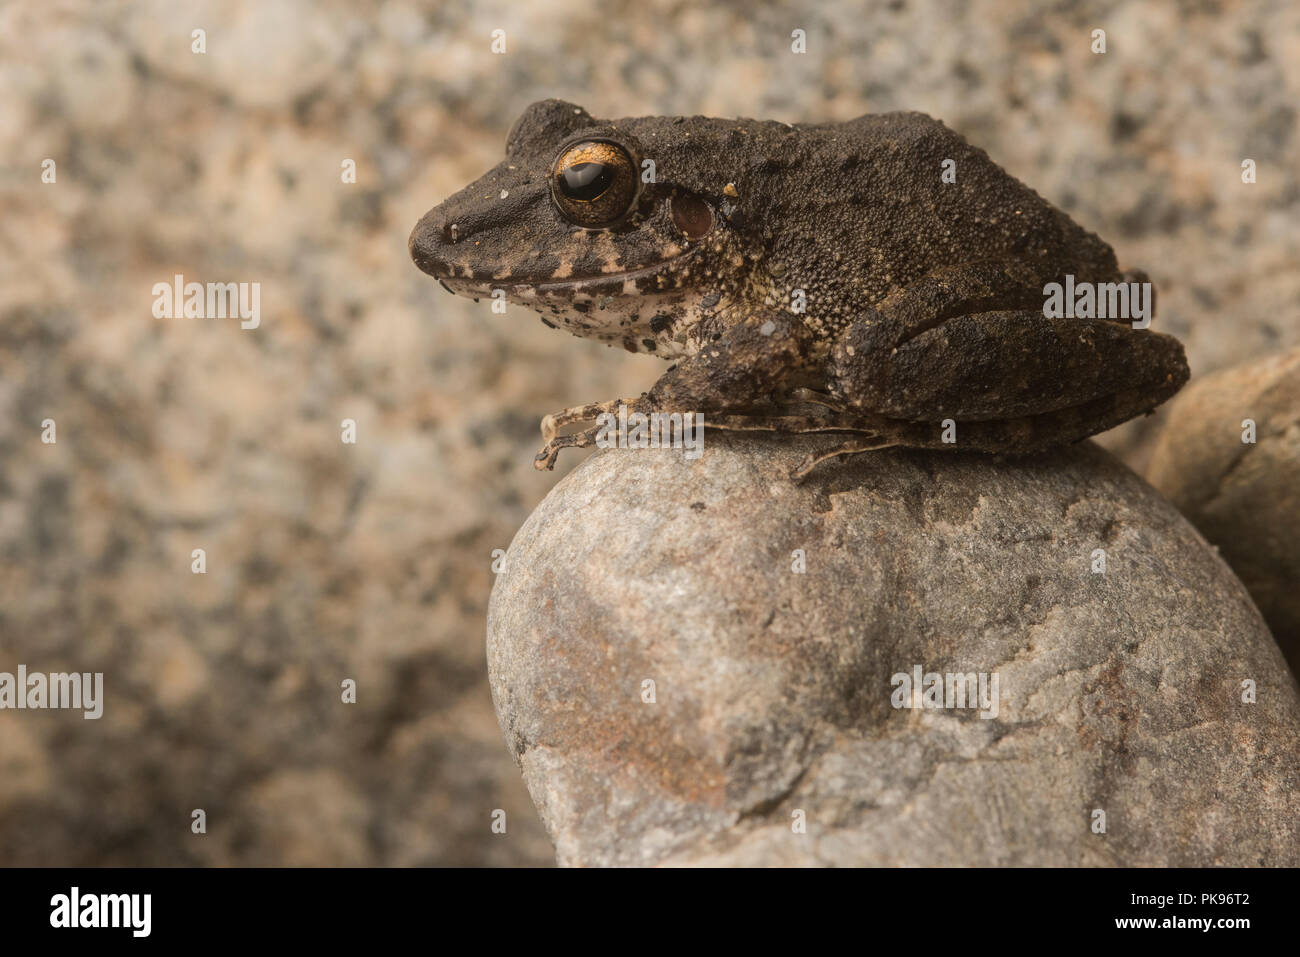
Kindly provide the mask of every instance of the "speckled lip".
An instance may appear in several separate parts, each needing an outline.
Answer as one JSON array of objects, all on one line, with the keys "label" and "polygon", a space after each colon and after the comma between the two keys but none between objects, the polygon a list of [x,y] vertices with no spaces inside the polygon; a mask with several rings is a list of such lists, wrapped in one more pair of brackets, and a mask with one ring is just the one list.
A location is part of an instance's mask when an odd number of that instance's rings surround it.
[{"label": "speckled lip", "polygon": [[675,255],[640,268],[617,273],[570,277],[560,280],[545,282],[522,282],[508,278],[494,279],[484,279],[477,277],[437,276],[441,282],[453,284],[466,291],[473,292],[482,291],[485,295],[490,289],[501,288],[510,291],[531,291],[539,295],[572,292],[581,292],[588,288],[608,284],[619,284],[653,275],[666,266],[686,259],[697,253],[700,247],[695,246]]},{"label": "speckled lip", "polygon": [[652,275],[669,264],[681,261],[694,255],[700,247],[695,246],[675,255],[659,261],[651,265],[623,272],[580,277],[572,277],[551,282],[520,284],[530,286],[540,293],[572,290],[577,291],[586,286],[595,285],[605,282],[623,282],[629,279],[633,280]]}]

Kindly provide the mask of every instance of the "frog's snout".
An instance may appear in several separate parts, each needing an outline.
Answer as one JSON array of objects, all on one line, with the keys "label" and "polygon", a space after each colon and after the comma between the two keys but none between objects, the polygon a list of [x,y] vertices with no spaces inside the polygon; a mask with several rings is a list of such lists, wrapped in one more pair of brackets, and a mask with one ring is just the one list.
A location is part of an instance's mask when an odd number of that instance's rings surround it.
[{"label": "frog's snout", "polygon": [[509,212],[494,210],[488,215],[465,209],[465,203],[458,201],[463,193],[434,206],[418,221],[409,238],[408,247],[412,259],[421,270],[439,279],[462,278],[488,279],[492,273],[476,271],[474,260],[477,256],[489,257],[479,251],[485,244],[490,244],[499,233],[509,229]]},{"label": "frog's snout", "polygon": [[425,214],[413,228],[408,241],[408,250],[413,261],[420,270],[440,280],[454,276],[450,253],[458,238],[455,224],[447,222],[441,207],[436,207]]},{"label": "frog's snout", "polygon": [[409,252],[417,267],[438,279],[478,283],[486,283],[516,272],[520,253],[539,248],[548,235],[543,232],[548,224],[547,216],[537,211],[548,209],[549,193],[544,184],[530,183],[526,172],[506,169],[494,171],[430,209],[417,223],[408,240]]}]

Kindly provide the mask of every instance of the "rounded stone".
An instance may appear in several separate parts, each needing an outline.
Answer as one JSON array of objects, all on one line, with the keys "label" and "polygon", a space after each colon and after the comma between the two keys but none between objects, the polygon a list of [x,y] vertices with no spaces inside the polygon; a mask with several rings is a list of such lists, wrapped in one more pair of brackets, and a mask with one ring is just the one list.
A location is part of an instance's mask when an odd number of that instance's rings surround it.
[{"label": "rounded stone", "polygon": [[[827,437],[773,440],[709,432],[703,457],[690,462],[677,450],[607,451],[592,456],[557,486],[518,531],[494,587],[488,618],[488,662],[497,717],[563,865],[1243,865],[1300,863],[1300,701],[1295,683],[1243,586],[1182,516],[1139,478],[1091,443],[1024,461],[970,454],[888,450],[821,466],[802,484],[789,480],[790,469]],[[958,699],[961,679],[928,698],[895,678],[923,674],[987,676],[982,710]]]},{"label": "rounded stone", "polygon": [[1300,348],[1229,368],[1193,382],[1171,403],[1147,471],[1148,480],[1166,495],[1217,548],[1245,585],[1259,607],[1294,670],[1300,674],[1300,352]]}]

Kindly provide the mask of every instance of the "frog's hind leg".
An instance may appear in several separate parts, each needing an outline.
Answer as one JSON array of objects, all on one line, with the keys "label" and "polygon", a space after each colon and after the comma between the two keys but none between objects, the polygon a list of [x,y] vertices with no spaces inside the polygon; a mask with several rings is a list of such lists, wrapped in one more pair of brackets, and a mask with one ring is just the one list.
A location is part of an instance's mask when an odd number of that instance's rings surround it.
[{"label": "frog's hind leg", "polygon": [[789,401],[814,405],[838,413],[843,413],[849,410],[843,400],[824,392],[811,389],[804,387],[792,389],[789,395]]},{"label": "frog's hind leg", "polygon": [[[833,393],[853,409],[906,423],[900,445],[1019,454],[1079,440],[1149,411],[1174,394],[1189,377],[1182,345],[1173,337],[1112,320],[1045,317],[1041,311],[1001,310],[951,317],[893,344],[881,339],[883,325],[866,321],[853,324],[831,350],[830,369]],[[942,436],[945,419],[956,425],[955,442]]]},{"label": "frog's hind leg", "polygon": [[884,421],[876,417],[856,414],[847,414],[831,416],[811,415],[759,415],[713,414],[702,417],[704,427],[730,431],[764,431],[794,434],[835,432],[840,433],[855,433],[881,436]]},{"label": "frog's hind leg", "polygon": [[857,437],[845,441],[831,450],[818,453],[810,453],[792,470],[791,478],[799,482],[807,477],[817,465],[828,460],[891,447],[899,444],[895,439],[880,437],[875,438]]},{"label": "frog's hind leg", "polygon": [[905,443],[927,448],[968,449],[1007,454],[1029,454],[1078,441],[1108,430],[1142,414],[1150,413],[1155,403],[1150,393],[1144,390],[1127,390],[1110,395],[1105,395],[1078,405],[1039,414],[1002,420],[965,421],[956,423],[954,440],[950,445],[937,438],[942,431],[938,425],[912,422],[908,427],[914,440]]}]

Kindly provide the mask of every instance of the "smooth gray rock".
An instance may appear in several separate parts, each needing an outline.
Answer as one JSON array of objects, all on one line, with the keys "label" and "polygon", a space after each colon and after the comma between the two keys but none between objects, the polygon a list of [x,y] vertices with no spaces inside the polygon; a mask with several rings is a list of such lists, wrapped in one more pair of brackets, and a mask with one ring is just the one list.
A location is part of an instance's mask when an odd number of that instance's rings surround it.
[{"label": "smooth gray rock", "polygon": [[[709,432],[704,457],[691,463],[672,450],[597,453],[559,484],[518,532],[494,588],[488,619],[489,670],[498,719],[563,864],[942,865],[1294,865],[1300,862],[1300,698],[1294,681],[1243,586],[1177,511],[1134,474],[1091,443],[1032,460],[1004,461],[978,455],[887,451],[824,467],[803,484],[791,484],[786,473],[818,440],[783,442]],[[998,715],[986,720],[970,709],[895,709],[891,675],[923,671],[997,674]],[[1257,684],[1257,703],[1242,702],[1247,678]],[[1106,572],[1094,574],[1095,549],[1105,549]],[[804,574],[791,570],[798,549],[807,556]],[[1106,833],[1092,831],[1097,810],[1105,812]],[[643,700],[647,680],[654,682],[654,703]],[[807,833],[792,826],[801,810]]]},{"label": "smooth gray rock", "polygon": [[[1178,507],[1220,552],[1251,593],[1293,669],[1300,674],[1300,347],[1248,362],[1194,381],[1170,405],[1146,475],[1149,481]],[[1243,442],[1245,421],[1254,421],[1254,442]]]}]

